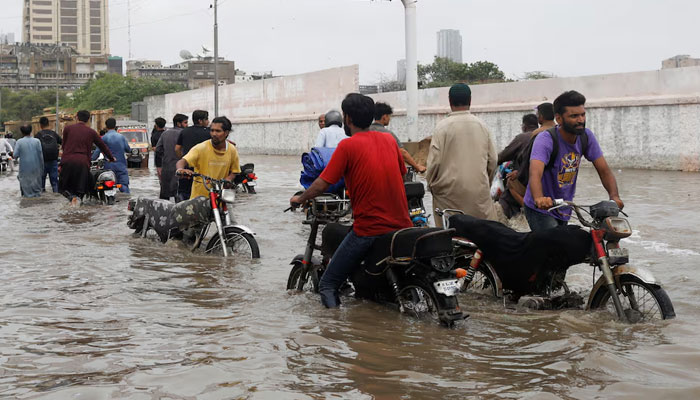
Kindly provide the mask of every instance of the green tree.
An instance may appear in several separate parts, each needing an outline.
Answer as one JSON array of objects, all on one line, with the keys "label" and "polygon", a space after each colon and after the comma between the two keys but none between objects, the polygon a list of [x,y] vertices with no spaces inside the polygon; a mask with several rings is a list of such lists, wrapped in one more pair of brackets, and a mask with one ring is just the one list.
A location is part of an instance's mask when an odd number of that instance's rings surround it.
[{"label": "green tree", "polygon": [[466,63],[458,63],[445,58],[435,57],[433,63],[425,65],[418,64],[418,73],[419,81],[423,87],[441,87],[450,86],[457,82],[463,82],[475,84],[481,83],[504,82],[506,81],[505,75],[496,64],[486,61],[478,61],[472,64]]},{"label": "green tree", "polygon": [[129,114],[131,110],[131,103],[143,100],[144,97],[172,93],[187,89],[181,85],[169,83],[157,79],[147,78],[136,78],[114,74],[99,74],[96,78],[91,80],[85,85],[76,91],[73,96],[72,107],[76,109],[84,109],[91,110],[113,108],[116,114]]},{"label": "green tree", "polygon": [[532,71],[530,72],[525,72],[524,76],[519,79],[524,80],[531,80],[548,79],[557,77],[554,74],[542,71]]},{"label": "green tree", "polygon": [[[55,109],[56,93],[54,90],[45,90],[36,92],[28,90],[12,91],[6,88],[2,89],[2,108],[0,111],[0,124],[4,124],[5,121],[24,121],[28,122],[35,116],[43,114],[43,108],[50,108]],[[59,102],[60,106],[64,106],[67,102],[66,92],[59,92]]]}]

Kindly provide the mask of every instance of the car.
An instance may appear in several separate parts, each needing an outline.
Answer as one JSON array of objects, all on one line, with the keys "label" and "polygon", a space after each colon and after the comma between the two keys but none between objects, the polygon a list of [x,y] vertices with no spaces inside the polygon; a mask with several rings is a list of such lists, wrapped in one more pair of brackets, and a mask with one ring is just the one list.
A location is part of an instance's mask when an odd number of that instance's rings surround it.
[{"label": "car", "polygon": [[132,152],[127,156],[127,168],[148,168],[150,144],[147,125],[138,121],[126,120],[117,121],[117,132],[125,136]]}]

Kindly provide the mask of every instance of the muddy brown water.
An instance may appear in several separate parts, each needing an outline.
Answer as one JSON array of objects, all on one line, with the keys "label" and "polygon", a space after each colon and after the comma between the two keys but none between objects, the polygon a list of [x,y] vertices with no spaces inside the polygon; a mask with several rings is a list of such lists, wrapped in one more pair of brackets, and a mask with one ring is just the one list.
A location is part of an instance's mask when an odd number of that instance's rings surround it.
[{"label": "muddy brown water", "polygon": [[[604,398],[700,398],[700,249],[699,174],[624,170],[616,173],[635,234],[625,242],[633,263],[649,269],[664,283],[679,316],[673,321],[624,326],[605,313],[575,310],[554,312],[506,309],[497,300],[471,297],[461,305],[472,316],[452,330],[414,320],[384,306],[348,298],[340,310],[325,310],[313,294],[289,294],[285,289],[290,260],[303,249],[309,228],[301,224],[302,215],[282,212],[299,183],[299,157],[244,156],[245,162],[254,162],[259,179],[258,195],[240,195],[234,211],[237,221],[255,230],[263,258],[253,261],[228,260],[187,251],[176,243],[160,244],[154,240],[134,237],[126,225],[126,197],[114,206],[85,206],[72,210],[64,198],[50,194],[39,199],[20,199],[16,174],[0,176],[0,230],[3,234],[0,257],[3,288],[0,294],[0,398],[99,399],[104,398],[301,399],[486,398],[577,399]],[[586,168],[580,177],[577,201],[588,202],[606,197],[594,171]],[[157,197],[157,179],[153,170],[131,173],[133,195]],[[585,292],[591,285],[591,266],[573,266],[567,278],[571,285]]]}]

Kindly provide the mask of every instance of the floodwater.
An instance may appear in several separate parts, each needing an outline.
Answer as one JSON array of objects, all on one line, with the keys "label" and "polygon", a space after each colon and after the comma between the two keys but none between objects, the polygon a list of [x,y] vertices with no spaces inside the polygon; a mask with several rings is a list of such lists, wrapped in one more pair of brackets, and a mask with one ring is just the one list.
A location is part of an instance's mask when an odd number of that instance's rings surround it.
[{"label": "floodwater", "polygon": [[[15,174],[0,176],[0,231],[4,232],[0,253],[3,289],[0,295],[0,398],[260,399],[353,399],[524,398],[535,399],[648,398],[700,398],[700,250],[699,173],[616,170],[616,174],[635,234],[626,242],[632,263],[649,269],[660,279],[676,307],[676,320],[627,326],[600,312],[505,309],[499,301],[479,297],[461,305],[472,316],[452,330],[412,319],[380,305],[349,298],[340,310],[325,310],[314,295],[288,293],[285,289],[290,260],[303,249],[309,228],[301,224],[302,215],[282,212],[298,187],[299,157],[244,156],[243,161],[256,163],[260,193],[239,196],[234,212],[237,221],[255,230],[263,258],[253,261],[228,260],[189,252],[175,243],[161,244],[153,239],[133,237],[127,226],[126,197],[114,206],[85,206],[72,210],[64,198],[50,194],[40,199],[21,199]],[[586,168],[580,178],[578,200],[583,203],[606,198],[594,171]],[[132,191],[138,196],[158,196],[154,170],[132,172]],[[571,285],[585,291],[591,284],[592,267],[575,266],[567,277]]]}]

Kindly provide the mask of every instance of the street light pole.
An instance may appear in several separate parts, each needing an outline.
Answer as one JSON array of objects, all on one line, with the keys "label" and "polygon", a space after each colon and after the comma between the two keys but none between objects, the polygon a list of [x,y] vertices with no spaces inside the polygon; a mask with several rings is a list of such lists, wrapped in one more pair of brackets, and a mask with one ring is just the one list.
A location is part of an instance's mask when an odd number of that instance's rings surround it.
[{"label": "street light pole", "polygon": [[406,111],[408,132],[409,139],[414,140],[418,140],[418,83],[417,60],[417,40],[416,17],[416,4],[418,0],[402,0],[405,10],[405,35],[406,57],[406,83],[407,107]]},{"label": "street light pole", "polygon": [[60,74],[59,65],[60,53],[59,30],[60,29],[59,22],[59,2],[56,2],[56,65],[56,95],[55,118],[55,132],[60,135],[59,116],[59,72]]},{"label": "street light pole", "polygon": [[214,89],[214,115],[215,117],[219,116],[219,100],[218,85],[219,87],[218,70],[218,14],[217,12],[218,0],[214,0],[214,59],[214,77],[215,82]]}]

